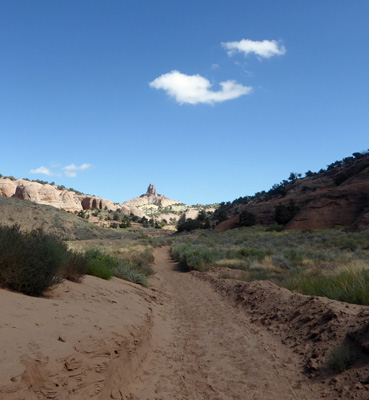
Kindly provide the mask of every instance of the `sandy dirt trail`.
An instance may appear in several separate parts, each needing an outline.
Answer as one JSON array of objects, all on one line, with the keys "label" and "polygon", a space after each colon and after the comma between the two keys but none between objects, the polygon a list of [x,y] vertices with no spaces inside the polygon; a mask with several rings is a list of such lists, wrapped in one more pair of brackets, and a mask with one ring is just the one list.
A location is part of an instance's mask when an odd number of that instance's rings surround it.
[{"label": "sandy dirt trail", "polygon": [[153,300],[158,303],[154,310],[154,321],[152,346],[137,378],[131,384],[125,399],[153,400],[174,399],[246,400],[251,399],[315,399],[310,382],[302,373],[293,353],[274,338],[265,330],[252,324],[245,311],[236,309],[211,288],[209,284],[188,273],[181,272],[176,263],[171,260],[168,248],[157,249],[155,267],[156,273],[151,282],[154,293]]}]

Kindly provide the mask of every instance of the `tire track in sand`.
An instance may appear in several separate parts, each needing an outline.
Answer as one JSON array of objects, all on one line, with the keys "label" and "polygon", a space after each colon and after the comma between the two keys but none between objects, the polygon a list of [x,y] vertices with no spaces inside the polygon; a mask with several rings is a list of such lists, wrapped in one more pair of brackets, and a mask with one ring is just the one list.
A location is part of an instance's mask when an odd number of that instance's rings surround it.
[{"label": "tire track in sand", "polygon": [[236,309],[223,299],[205,282],[188,273],[180,272],[176,263],[171,260],[168,247],[156,249],[155,275],[151,282],[154,303],[154,324],[151,350],[142,366],[138,377],[132,382],[125,398],[132,400],[183,400],[188,399],[233,400],[312,399],[316,398],[312,390],[311,382],[299,371],[298,363],[290,349],[280,343],[265,330],[252,324],[244,311]]}]

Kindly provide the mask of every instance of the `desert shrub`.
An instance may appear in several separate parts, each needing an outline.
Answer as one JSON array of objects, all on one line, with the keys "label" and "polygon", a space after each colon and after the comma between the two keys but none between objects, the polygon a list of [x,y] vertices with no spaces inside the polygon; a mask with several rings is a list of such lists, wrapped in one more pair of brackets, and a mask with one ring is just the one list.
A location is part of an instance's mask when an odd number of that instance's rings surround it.
[{"label": "desert shrub", "polygon": [[88,219],[90,218],[90,214],[89,214],[88,210],[81,210],[77,213],[77,217],[78,216],[83,219]]},{"label": "desert shrub", "polygon": [[107,280],[111,278],[114,275],[112,270],[104,263],[104,261],[96,259],[93,259],[87,262],[87,274]]},{"label": "desert shrub", "polygon": [[218,260],[223,258],[222,252],[215,249],[201,248],[197,248],[193,246],[183,245],[177,246],[172,246],[172,254],[173,258],[181,263],[184,268],[190,269],[194,269],[199,271],[203,271],[208,270]]},{"label": "desert shrub", "polygon": [[241,227],[245,227],[252,226],[256,224],[256,216],[252,213],[245,210],[239,216],[239,226]]},{"label": "desert shrub", "polygon": [[79,283],[87,272],[87,259],[82,254],[74,252],[68,251],[68,259],[66,263],[62,269],[62,277],[73,282]]},{"label": "desert shrub", "polygon": [[0,227],[0,285],[5,288],[23,293],[28,295],[37,296],[61,282],[61,269],[68,261],[68,251],[66,245],[59,239],[51,235],[47,235],[41,230],[36,230],[25,233],[20,231],[19,226],[11,227]]},{"label": "desert shrub", "polygon": [[117,264],[113,257],[110,256],[99,249],[87,249],[85,253],[85,257],[87,260],[87,274],[98,277],[104,279],[110,279],[114,275],[113,272],[114,269]]},{"label": "desert shrub", "polygon": [[148,281],[147,278],[144,273],[139,272],[128,262],[130,261],[121,260],[115,268],[114,271],[114,275],[119,278],[123,279],[136,283],[140,284],[145,287],[149,286],[148,285]]},{"label": "desert shrub", "polygon": [[344,182],[348,179],[349,179],[350,175],[346,172],[343,172],[339,173],[335,179],[335,184],[338,186]]},{"label": "desert shrub", "polygon": [[298,212],[300,208],[296,206],[295,202],[292,198],[287,205],[283,204],[278,204],[275,208],[275,220],[278,224],[282,225],[286,225]]},{"label": "desert shrub", "polygon": [[202,226],[202,222],[191,218],[189,218],[183,222],[178,222],[177,228],[179,233],[180,232],[187,231],[191,231],[196,229],[200,229]]},{"label": "desert shrub", "polygon": [[282,225],[278,225],[279,224],[275,225],[271,225],[266,228],[266,231],[269,232],[274,232],[272,231],[281,232],[284,228],[284,226]]},{"label": "desert shrub", "polygon": [[148,264],[154,260],[151,249],[142,250],[141,252],[135,251],[130,252],[129,249],[124,249],[125,251],[119,253],[121,257],[114,257],[99,249],[89,249],[84,253],[88,261],[88,267],[87,274],[105,279],[109,279],[113,276],[146,286],[148,286],[147,276],[154,273],[153,269]]},{"label": "desert shrub", "polygon": [[199,248],[194,250],[188,255],[187,260],[187,265],[191,268],[201,271],[209,269],[216,261],[222,258],[222,255],[218,251],[214,249]]},{"label": "desert shrub", "polygon": [[328,367],[337,372],[342,372],[350,368],[355,362],[359,356],[359,351],[354,344],[350,343],[343,343],[340,347],[333,349],[328,355],[326,360]]},{"label": "desert shrub", "polygon": [[118,212],[115,212],[113,216],[113,220],[116,221],[120,221],[120,217]]}]

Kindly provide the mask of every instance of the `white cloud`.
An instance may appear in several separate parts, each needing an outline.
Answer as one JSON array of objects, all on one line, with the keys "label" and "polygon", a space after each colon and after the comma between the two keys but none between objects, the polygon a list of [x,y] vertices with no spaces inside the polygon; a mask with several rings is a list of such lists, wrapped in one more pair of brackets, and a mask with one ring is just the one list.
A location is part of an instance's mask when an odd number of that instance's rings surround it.
[{"label": "white cloud", "polygon": [[243,95],[248,94],[252,91],[252,87],[247,87],[230,80],[219,83],[222,89],[218,91],[212,91],[211,88],[212,85],[209,80],[199,75],[189,75],[183,74],[175,70],[169,73],[161,75],[149,84],[151,88],[162,89],[170,96],[174,98],[180,104],[188,103],[191,104],[206,103],[211,104],[237,98]]},{"label": "white cloud", "polygon": [[91,166],[91,164],[87,164],[85,163],[80,166],[76,166],[75,164],[71,164],[63,168],[63,169],[67,171],[84,170],[89,169]]},{"label": "white cloud", "polygon": [[211,69],[218,69],[219,68],[219,64],[214,63],[211,65]]},{"label": "white cloud", "polygon": [[75,171],[81,171],[89,169],[91,166],[91,164],[89,164],[85,163],[77,167],[75,164],[71,164],[65,167],[63,167],[64,172],[66,176],[73,178],[77,176],[77,172]]},{"label": "white cloud", "polygon": [[32,174],[42,174],[50,176],[54,175],[53,174],[50,170],[43,166],[40,167],[36,169],[31,169],[30,172]]},{"label": "white cloud", "polygon": [[227,51],[228,55],[231,56],[236,53],[243,53],[246,55],[253,53],[260,57],[267,58],[278,55],[282,55],[286,53],[286,48],[278,42],[274,40],[270,41],[268,40],[258,41],[254,41],[247,39],[242,39],[241,41],[227,42],[223,42],[222,45]]}]

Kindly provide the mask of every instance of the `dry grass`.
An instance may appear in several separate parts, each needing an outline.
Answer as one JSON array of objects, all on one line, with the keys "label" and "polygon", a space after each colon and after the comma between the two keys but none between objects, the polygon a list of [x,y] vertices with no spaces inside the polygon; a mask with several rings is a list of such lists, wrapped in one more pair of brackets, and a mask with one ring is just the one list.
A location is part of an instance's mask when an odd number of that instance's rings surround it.
[{"label": "dry grass", "polygon": [[235,279],[235,274],[229,272],[229,269],[241,270],[244,274],[239,274],[237,278],[245,281],[258,280],[270,280],[279,285],[305,294],[323,296],[342,301],[360,304],[369,304],[369,232],[354,233],[346,232],[340,229],[308,231],[272,232],[259,227],[236,229],[221,233],[212,231],[190,234],[177,238],[172,245],[172,253],[174,258],[191,269],[206,271],[213,267],[218,267],[227,269],[224,275]]}]

